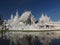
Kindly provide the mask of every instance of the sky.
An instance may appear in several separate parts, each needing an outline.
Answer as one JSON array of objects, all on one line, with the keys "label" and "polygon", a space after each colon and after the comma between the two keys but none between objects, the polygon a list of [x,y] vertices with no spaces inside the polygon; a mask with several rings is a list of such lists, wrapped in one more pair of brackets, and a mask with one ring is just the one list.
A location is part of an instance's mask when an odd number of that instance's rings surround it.
[{"label": "sky", "polygon": [[60,0],[0,0],[0,16],[2,16],[4,20],[5,19],[9,19],[12,13],[13,14],[15,15],[17,8],[20,16],[21,16],[24,11],[31,11],[34,16],[38,21],[39,17],[41,17],[42,12],[43,13],[48,15],[46,16],[48,16],[52,19],[50,20],[58,21],[59,20],[60,22]]}]

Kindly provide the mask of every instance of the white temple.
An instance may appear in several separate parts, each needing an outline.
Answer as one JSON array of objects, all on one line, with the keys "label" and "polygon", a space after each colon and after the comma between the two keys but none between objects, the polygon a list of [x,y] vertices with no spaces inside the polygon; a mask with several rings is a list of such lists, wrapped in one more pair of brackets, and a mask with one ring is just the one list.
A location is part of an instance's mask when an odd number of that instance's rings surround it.
[{"label": "white temple", "polygon": [[48,17],[45,13],[45,16],[42,12],[42,14],[38,21],[36,23],[36,20],[32,14],[31,11],[28,11],[24,12],[20,17],[17,10],[16,12],[16,15],[14,17],[12,13],[11,15],[11,19],[7,20],[6,27],[10,30],[55,30],[60,29],[60,20],[59,22],[55,22],[50,19],[50,17]]}]

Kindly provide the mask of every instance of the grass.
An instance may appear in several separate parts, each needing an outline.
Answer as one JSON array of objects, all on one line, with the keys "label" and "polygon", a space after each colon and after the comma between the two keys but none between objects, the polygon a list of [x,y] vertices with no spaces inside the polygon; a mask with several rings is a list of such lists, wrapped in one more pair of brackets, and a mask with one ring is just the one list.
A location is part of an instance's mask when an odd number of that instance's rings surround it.
[{"label": "grass", "polygon": [[[56,31],[60,31],[60,30],[3,30],[3,32],[47,32]],[[0,32],[1,34],[1,30]]]}]

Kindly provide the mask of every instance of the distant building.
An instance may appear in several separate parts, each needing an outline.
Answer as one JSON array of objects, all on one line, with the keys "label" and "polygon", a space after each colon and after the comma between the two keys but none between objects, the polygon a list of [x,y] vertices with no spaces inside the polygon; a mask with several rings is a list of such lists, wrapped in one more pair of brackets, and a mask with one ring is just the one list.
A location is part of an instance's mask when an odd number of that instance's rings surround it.
[{"label": "distant building", "polygon": [[53,30],[60,29],[60,22],[55,22],[50,19],[50,17],[49,17],[45,14],[44,16],[43,12],[37,23],[36,22],[35,24],[36,20],[32,14],[31,11],[25,11],[20,17],[17,10],[16,12],[16,15],[14,17],[12,13],[11,15],[11,19],[8,19],[6,25],[6,27],[10,30]]}]

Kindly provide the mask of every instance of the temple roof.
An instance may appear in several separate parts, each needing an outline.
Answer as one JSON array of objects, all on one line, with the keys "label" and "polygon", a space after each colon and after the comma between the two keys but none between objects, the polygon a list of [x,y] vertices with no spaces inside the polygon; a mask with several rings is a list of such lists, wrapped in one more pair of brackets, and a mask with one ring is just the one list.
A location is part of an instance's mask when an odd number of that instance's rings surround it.
[{"label": "temple roof", "polygon": [[50,17],[48,17],[46,13],[44,16],[43,12],[40,18],[39,17],[39,22],[43,21],[44,22],[49,22],[50,21]]},{"label": "temple roof", "polygon": [[29,11],[24,12],[21,16],[20,19],[21,20],[27,20],[27,19],[31,14],[31,12]]}]

